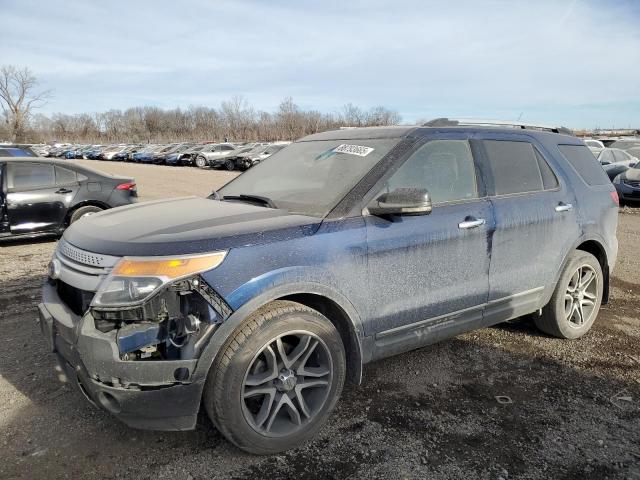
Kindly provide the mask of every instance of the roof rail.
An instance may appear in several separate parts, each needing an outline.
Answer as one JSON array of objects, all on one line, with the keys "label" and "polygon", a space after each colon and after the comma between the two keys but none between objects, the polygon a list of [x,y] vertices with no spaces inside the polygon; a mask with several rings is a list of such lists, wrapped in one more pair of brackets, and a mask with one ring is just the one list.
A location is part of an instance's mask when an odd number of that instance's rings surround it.
[{"label": "roof rail", "polygon": [[474,125],[479,126],[502,127],[506,127],[524,129],[530,129],[548,131],[555,133],[560,133],[568,135],[574,135],[573,131],[565,127],[544,125],[526,122],[514,121],[487,120],[471,119],[460,119],[439,118],[426,122],[421,126],[432,127],[461,126],[469,126]]}]

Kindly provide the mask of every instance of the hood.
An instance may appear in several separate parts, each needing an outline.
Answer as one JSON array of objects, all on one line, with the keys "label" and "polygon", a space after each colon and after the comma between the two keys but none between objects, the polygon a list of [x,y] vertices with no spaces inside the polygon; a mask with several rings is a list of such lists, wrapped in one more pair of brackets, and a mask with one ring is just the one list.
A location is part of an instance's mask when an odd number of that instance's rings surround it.
[{"label": "hood", "polygon": [[628,180],[636,181],[640,181],[640,168],[631,168],[625,171],[622,177]]},{"label": "hood", "polygon": [[84,218],[72,224],[64,233],[64,239],[76,247],[92,252],[120,256],[126,255],[133,256],[174,255],[208,252],[289,239],[314,234],[322,220],[318,218],[291,214],[285,211],[236,202],[224,202],[201,198],[189,197],[134,204],[107,210]]}]

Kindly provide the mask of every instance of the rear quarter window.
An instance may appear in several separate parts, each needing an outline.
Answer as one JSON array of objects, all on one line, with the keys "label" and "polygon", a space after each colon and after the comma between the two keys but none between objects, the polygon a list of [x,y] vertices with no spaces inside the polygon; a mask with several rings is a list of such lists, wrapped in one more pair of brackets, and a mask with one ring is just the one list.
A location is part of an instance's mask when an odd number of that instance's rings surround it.
[{"label": "rear quarter window", "polygon": [[558,145],[558,149],[576,171],[585,183],[591,186],[602,185],[610,184],[610,180],[602,167],[588,148],[582,145]]}]

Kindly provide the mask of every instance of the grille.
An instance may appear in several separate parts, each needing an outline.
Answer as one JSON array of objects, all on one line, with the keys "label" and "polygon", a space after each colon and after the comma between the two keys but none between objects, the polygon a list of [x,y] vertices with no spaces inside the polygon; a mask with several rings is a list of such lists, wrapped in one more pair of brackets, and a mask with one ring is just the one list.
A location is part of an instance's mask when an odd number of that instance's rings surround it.
[{"label": "grille", "polygon": [[120,258],[111,256],[84,251],[72,245],[63,239],[59,243],[54,255],[60,262],[61,268],[56,281],[58,297],[77,315],[82,315],[87,311],[95,293],[101,282]]},{"label": "grille", "polygon": [[637,188],[640,188],[640,181],[638,180],[624,180],[624,183],[629,186]]},{"label": "grille", "polygon": [[64,240],[61,240],[58,246],[59,252],[71,259],[79,263],[96,267],[106,267],[105,261],[107,257],[105,256],[84,251],[73,246]]}]

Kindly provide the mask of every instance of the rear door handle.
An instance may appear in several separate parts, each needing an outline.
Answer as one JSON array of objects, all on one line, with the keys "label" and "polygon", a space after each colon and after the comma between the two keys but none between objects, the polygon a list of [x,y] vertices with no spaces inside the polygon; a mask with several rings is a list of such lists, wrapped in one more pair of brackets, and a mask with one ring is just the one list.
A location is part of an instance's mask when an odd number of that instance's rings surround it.
[{"label": "rear door handle", "polygon": [[60,189],[55,192],[55,193],[60,194],[72,193],[72,190],[64,188],[60,188]]},{"label": "rear door handle", "polygon": [[555,207],[555,211],[558,212],[564,212],[572,210],[573,208],[572,204],[567,204],[561,203]]},{"label": "rear door handle", "polygon": [[462,229],[469,229],[478,227],[483,225],[486,223],[485,219],[475,219],[471,220],[466,220],[458,224],[459,228]]}]

